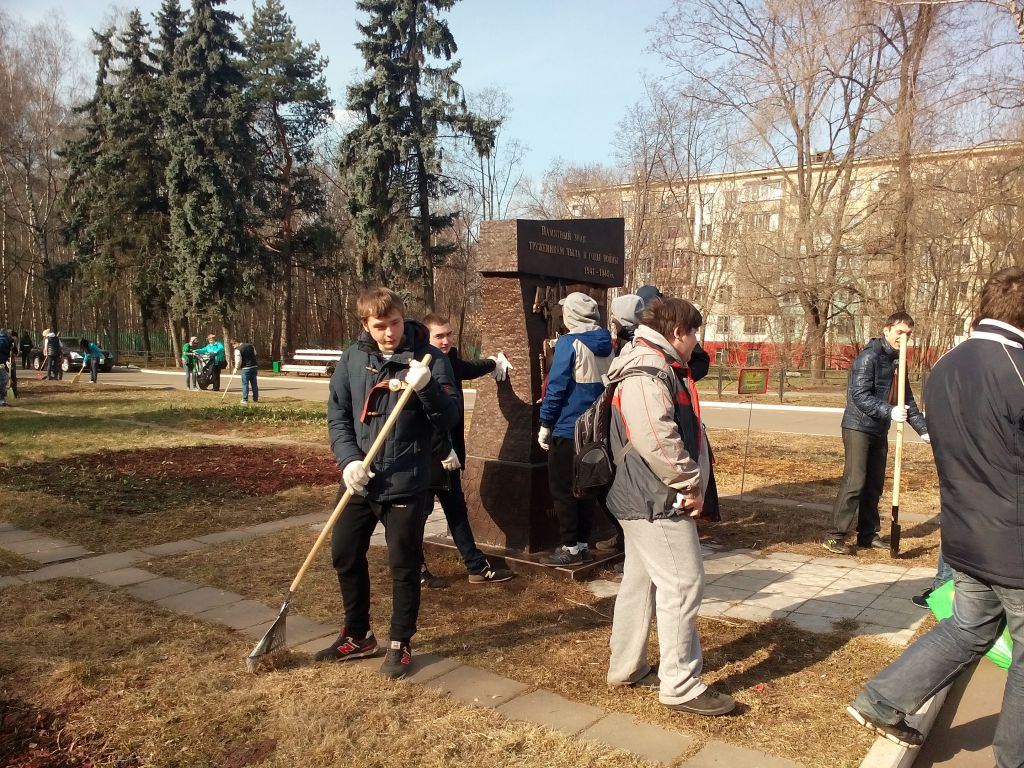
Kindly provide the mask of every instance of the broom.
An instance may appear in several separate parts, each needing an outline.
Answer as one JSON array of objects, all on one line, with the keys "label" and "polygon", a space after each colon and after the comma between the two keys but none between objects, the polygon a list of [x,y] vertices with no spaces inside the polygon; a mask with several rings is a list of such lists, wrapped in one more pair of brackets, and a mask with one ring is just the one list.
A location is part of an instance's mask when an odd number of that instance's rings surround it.
[{"label": "broom", "polygon": [[85,367],[85,363],[84,362],[80,370],[73,378],[71,382],[72,385],[76,384],[79,379],[84,371]]},{"label": "broom", "polygon": [[[896,434],[890,535],[890,557],[895,558],[899,556],[901,535],[901,526],[899,522],[899,501],[901,477],[901,470],[904,436],[904,422],[896,423]],[[899,340],[899,350],[897,390],[897,404],[901,407],[905,407],[906,397],[906,382],[905,378],[907,351],[906,346],[906,336],[901,336]]]},{"label": "broom", "polygon": [[[279,615],[246,659],[247,668],[251,672],[255,672],[258,661],[284,647],[286,643],[286,619],[290,606],[290,602],[310,565],[352,496],[351,490],[347,489],[328,519],[313,546],[292,582],[285,596]],[[380,450],[406,404],[414,391],[411,387],[406,387],[362,462],[364,468],[369,469],[376,455]],[[404,385],[399,379],[392,379],[389,383],[389,388],[393,391],[398,391]],[[428,354],[420,361],[428,367],[432,357]]]}]

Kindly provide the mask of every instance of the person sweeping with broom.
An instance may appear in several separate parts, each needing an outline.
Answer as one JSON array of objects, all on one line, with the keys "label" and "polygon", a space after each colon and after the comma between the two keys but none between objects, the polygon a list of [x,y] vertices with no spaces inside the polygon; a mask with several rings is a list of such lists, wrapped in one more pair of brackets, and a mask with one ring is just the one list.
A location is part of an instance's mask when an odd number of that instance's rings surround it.
[{"label": "person sweeping with broom", "polygon": [[[331,379],[328,403],[328,425],[331,447],[344,478],[339,497],[347,490],[354,494],[332,530],[332,561],[338,577],[345,618],[338,640],[316,654],[317,661],[338,661],[375,655],[379,646],[370,625],[370,584],[366,555],[374,528],[383,522],[393,586],[393,603],[389,642],[381,672],[391,680],[406,676],[411,662],[411,639],[416,630],[420,601],[423,527],[432,498],[430,487],[431,442],[435,431],[448,432],[458,423],[462,405],[449,359],[429,343],[428,330],[420,323],[405,320],[403,301],[389,289],[380,287],[362,291],[356,303],[363,330],[357,342],[345,351]],[[362,463],[400,396],[402,386],[415,390],[369,469]],[[420,362],[427,354],[432,358],[429,367]]]}]

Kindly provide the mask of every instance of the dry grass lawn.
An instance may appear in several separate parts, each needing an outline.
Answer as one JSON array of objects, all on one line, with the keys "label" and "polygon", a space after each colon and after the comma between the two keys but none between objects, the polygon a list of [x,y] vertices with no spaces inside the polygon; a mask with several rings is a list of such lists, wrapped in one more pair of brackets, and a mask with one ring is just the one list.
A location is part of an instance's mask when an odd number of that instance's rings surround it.
[{"label": "dry grass lawn", "polygon": [[264,675],[249,675],[242,660],[250,643],[229,631],[170,615],[97,584],[68,580],[0,590],[0,608],[6,616],[19,616],[0,637],[0,716],[24,711],[31,706],[55,714],[51,732],[14,734],[2,740],[4,765],[189,768],[259,766],[266,768],[323,767],[345,765],[393,768],[480,765],[505,767],[566,765],[617,768],[641,768],[647,764],[633,757],[500,717],[494,712],[460,706],[439,693],[406,682],[388,683],[372,672],[336,665],[322,668],[298,659]]},{"label": "dry grass lawn", "polygon": [[[553,690],[570,699],[637,716],[641,720],[695,734],[701,744],[707,737],[724,740],[804,762],[808,766],[857,766],[873,739],[844,715],[844,708],[867,679],[899,654],[898,648],[842,630],[828,635],[809,634],[779,621],[761,625],[737,620],[699,619],[707,681],[736,696],[743,706],[738,716],[708,719],[672,713],[658,703],[656,693],[608,688],[605,681],[613,600],[599,600],[582,585],[525,575],[503,585],[470,585],[460,562],[455,557],[429,555],[432,571],[451,580],[446,590],[424,590],[415,648],[459,659],[531,685]],[[160,560],[151,567],[165,574],[237,591],[276,606],[315,537],[315,530],[301,529],[246,543]],[[325,551],[304,581],[292,610],[329,624],[341,624],[337,582]],[[391,603],[385,550],[372,547],[369,557],[373,590],[372,620],[379,637],[387,634]]]},{"label": "dry grass lawn", "polygon": [[[722,502],[723,523],[706,528],[715,541],[725,546],[822,555],[821,542],[831,525],[831,512],[805,508],[781,507],[763,503],[758,499],[780,498],[831,506],[838,491],[843,468],[844,454],[841,438],[756,433],[751,435],[743,488],[745,500],[727,499]],[[923,444],[906,444],[903,455],[900,512],[933,516],[939,511],[938,482],[930,448]],[[721,496],[739,495],[746,440],[745,432],[729,430],[709,430],[716,461],[715,472]],[[939,537],[937,520],[921,523],[904,520],[901,565],[931,567],[936,563]],[[889,468],[880,507],[883,535],[888,535],[891,506],[893,457],[890,450]],[[889,554],[883,551],[858,550],[857,558],[866,561],[889,561]]]}]

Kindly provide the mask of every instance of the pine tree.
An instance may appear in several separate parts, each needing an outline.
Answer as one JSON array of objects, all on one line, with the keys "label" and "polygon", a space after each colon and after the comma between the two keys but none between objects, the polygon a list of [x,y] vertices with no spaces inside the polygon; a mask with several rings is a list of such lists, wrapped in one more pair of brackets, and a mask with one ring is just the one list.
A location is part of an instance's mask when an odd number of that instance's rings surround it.
[{"label": "pine tree", "polygon": [[219,8],[225,0],[193,0],[190,18],[184,32],[175,45],[166,113],[168,161],[166,176],[170,217],[170,238],[175,270],[173,305],[179,316],[188,313],[220,320],[226,334],[228,318],[239,304],[256,295],[261,271],[251,235],[255,152],[249,129],[251,110],[246,94],[246,81],[239,63],[243,50],[232,28],[238,17]]},{"label": "pine tree", "polygon": [[[370,76],[349,88],[348,107],[362,117],[362,122],[345,139],[342,156],[351,186],[350,209],[358,245],[358,271],[364,282],[380,282],[385,275],[409,279],[426,309],[434,308],[433,271],[452,249],[447,243],[435,243],[434,234],[450,225],[455,213],[438,214],[432,210],[433,203],[452,191],[442,172],[438,137],[441,126],[472,139],[481,153],[487,152],[493,142],[495,124],[469,113],[455,77],[461,64],[451,59],[458,49],[446,22],[437,15],[451,8],[456,0],[358,0],[357,9],[370,15],[367,23],[358,25],[364,39],[357,43]],[[448,63],[436,66],[429,62],[440,60]]]},{"label": "pine tree", "polygon": [[319,45],[302,45],[281,0],[269,0],[261,7],[254,7],[252,22],[246,28],[247,73],[254,111],[253,132],[259,151],[257,198],[263,217],[259,231],[276,286],[280,287],[282,306],[276,349],[279,360],[292,348],[293,280],[297,267],[320,272],[332,247],[331,228],[325,223],[327,197],[319,176],[314,173],[315,143],[333,116],[334,104],[329,95],[324,76],[327,61],[319,56]]}]

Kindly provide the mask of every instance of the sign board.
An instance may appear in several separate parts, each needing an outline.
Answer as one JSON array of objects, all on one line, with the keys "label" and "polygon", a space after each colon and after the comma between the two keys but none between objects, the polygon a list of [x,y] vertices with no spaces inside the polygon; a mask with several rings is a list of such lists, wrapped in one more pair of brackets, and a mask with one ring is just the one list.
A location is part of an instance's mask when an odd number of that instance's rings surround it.
[{"label": "sign board", "polygon": [[624,221],[620,218],[610,219],[547,220],[517,220],[517,253],[519,272],[550,276],[582,283],[610,286],[622,286],[624,279]]},{"label": "sign board", "polygon": [[769,368],[741,368],[739,372],[738,391],[739,395],[765,394],[768,389],[768,382]]}]

